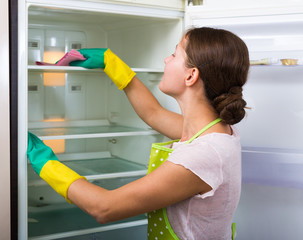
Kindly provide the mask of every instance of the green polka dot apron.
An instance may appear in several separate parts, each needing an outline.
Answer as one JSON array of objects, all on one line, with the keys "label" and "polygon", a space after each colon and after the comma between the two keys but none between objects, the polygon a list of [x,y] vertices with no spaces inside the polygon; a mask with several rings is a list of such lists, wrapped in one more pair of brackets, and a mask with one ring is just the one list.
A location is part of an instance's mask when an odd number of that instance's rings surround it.
[{"label": "green polka dot apron", "polygon": [[[174,232],[169,222],[167,215],[166,208],[162,208],[148,213],[147,215],[148,219],[148,240],[179,240],[178,236]],[[173,151],[171,147],[174,142],[178,142],[180,140],[174,140],[169,142],[159,143],[154,143],[152,144],[150,157],[148,170],[147,174],[148,174],[160,166],[161,166]],[[208,129],[222,120],[218,118],[206,126],[202,129],[189,140],[185,144],[189,143],[199,136]]]}]

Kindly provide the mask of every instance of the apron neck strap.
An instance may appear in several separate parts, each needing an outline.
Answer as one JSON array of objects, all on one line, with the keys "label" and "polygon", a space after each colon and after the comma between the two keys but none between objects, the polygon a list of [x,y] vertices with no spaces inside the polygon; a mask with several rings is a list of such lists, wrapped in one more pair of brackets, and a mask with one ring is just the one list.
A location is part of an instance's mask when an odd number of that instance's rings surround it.
[{"label": "apron neck strap", "polygon": [[221,121],[223,120],[221,118],[217,118],[217,119],[213,121],[206,126],[197,133],[190,139],[186,142],[186,144],[190,143],[204,132],[214,125],[220,122]]}]

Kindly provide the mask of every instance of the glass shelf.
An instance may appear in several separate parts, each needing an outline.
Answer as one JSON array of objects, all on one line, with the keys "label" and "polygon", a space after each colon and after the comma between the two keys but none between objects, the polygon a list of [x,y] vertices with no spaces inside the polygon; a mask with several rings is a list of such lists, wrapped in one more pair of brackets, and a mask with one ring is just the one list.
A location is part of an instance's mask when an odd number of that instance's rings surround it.
[{"label": "glass shelf", "polygon": [[62,238],[59,240],[112,240],[119,240],[123,239],[140,240],[146,239],[147,235],[147,224],[142,225],[138,225],[135,221],[134,223],[137,224],[136,226],[128,226],[132,223],[130,222],[126,228],[117,228],[107,231],[106,231],[95,233],[82,234],[77,236],[67,237]]},{"label": "glass shelf", "polygon": [[101,225],[92,217],[78,208],[73,206],[74,207],[61,208],[53,209],[51,207],[42,211],[37,211],[37,208],[30,207],[28,214],[28,227],[29,239],[33,240],[44,239],[57,239],[63,237],[69,237],[96,232],[100,232],[105,231],[127,227],[143,225],[147,224],[147,220],[145,215],[141,215],[118,221],[111,223]]},{"label": "glass shelf", "polygon": [[[66,237],[78,236],[79,235],[105,231],[134,226],[145,225],[147,222],[145,215],[141,215],[123,220],[101,225],[97,223],[95,219],[75,206],[67,203],[64,198],[63,198],[53,191],[49,185],[44,186],[35,186],[29,187],[28,212],[29,235],[31,240],[44,239],[56,239]],[[138,179],[138,177],[122,177],[124,178],[106,179],[97,180],[92,182],[94,184],[109,190],[113,190]]]},{"label": "glass shelf", "polygon": [[122,172],[141,171],[147,172],[146,166],[122,159],[112,157],[114,158],[96,159],[85,160],[69,161],[64,161],[64,165],[65,164],[72,169],[77,172],[81,174],[86,176],[91,175],[101,174]]},{"label": "glass shelf", "polygon": [[[147,167],[144,165],[129,161],[121,158],[115,157],[110,157],[106,158],[87,159],[71,160],[66,160],[61,162],[82,176],[86,176],[88,180],[100,179],[104,179],[124,177],[137,176],[144,176],[147,172]],[[33,186],[46,185],[46,183],[38,177],[38,176],[30,166],[28,169],[28,179],[29,183],[28,186]],[[108,187],[111,188],[111,186]]]},{"label": "glass shelf", "polygon": [[[65,73],[72,72],[83,72],[100,73],[104,74],[104,70],[100,68],[98,69],[89,69],[81,67],[67,66],[50,66],[32,65],[28,65],[28,70],[31,72],[67,72]],[[159,73],[163,73],[163,69],[153,68],[132,68],[133,71],[136,72]]]},{"label": "glass shelf", "polygon": [[154,130],[148,129],[143,129],[130,127],[111,125],[108,126],[96,126],[74,127],[65,127],[43,128],[35,128],[29,129],[30,132],[38,136],[41,140],[64,139],[70,139],[91,138],[108,137],[129,136],[152,135],[160,134]]}]

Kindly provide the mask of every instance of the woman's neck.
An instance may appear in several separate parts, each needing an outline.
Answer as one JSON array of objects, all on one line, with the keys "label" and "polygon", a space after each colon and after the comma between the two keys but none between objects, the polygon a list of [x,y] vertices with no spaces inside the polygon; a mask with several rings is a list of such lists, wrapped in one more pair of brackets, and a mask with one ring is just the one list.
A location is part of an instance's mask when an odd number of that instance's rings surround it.
[{"label": "woman's neck", "polygon": [[[185,105],[180,104],[184,119],[182,132],[181,141],[187,141],[208,124],[213,121],[219,117],[214,109],[208,102],[202,101],[197,102],[193,101],[189,103],[189,102]],[[200,135],[204,135],[215,132],[219,133],[223,133],[231,135],[232,131],[229,125],[222,122],[219,122]]]},{"label": "woman's neck", "polygon": [[187,104],[186,106],[181,104],[180,105],[184,119],[183,126],[181,141],[189,140],[189,139],[204,127],[218,117],[214,110],[208,103],[204,103],[203,101],[198,102],[194,102],[194,99],[192,102]]},{"label": "woman's neck", "polygon": [[[219,117],[218,113],[216,111],[210,103],[204,93],[202,81],[201,82],[197,82],[194,86],[186,88],[182,94],[175,98],[180,106],[183,116],[183,127],[182,132],[181,141],[189,140],[193,136],[208,124],[213,121]],[[232,133],[230,126],[221,122],[219,122],[200,135],[203,135],[214,132],[230,134]]]}]

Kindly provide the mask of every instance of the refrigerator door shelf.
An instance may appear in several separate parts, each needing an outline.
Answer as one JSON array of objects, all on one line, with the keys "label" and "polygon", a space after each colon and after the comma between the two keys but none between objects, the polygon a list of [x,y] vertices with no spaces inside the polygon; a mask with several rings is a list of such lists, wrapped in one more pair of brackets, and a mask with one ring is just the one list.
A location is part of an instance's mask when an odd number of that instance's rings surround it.
[{"label": "refrigerator door shelf", "polygon": [[243,148],[242,153],[242,177],[243,183],[248,183],[253,184],[275,186],[285,188],[292,188],[303,189],[303,151],[298,151],[292,150],[286,151],[285,149],[251,148]]},{"label": "refrigerator door shelf", "polygon": [[[229,11],[220,11],[214,12],[200,11],[200,15],[198,15],[187,13],[188,24],[196,26],[205,26],[226,29],[236,34],[242,38],[248,47],[251,59],[274,58],[282,59],[285,58],[300,58],[303,53],[303,48],[302,44],[303,38],[303,16],[302,12],[297,14],[287,13],[287,7],[284,12],[272,14],[269,13],[265,14],[261,14],[257,12],[253,12],[253,14],[245,16],[245,13],[238,9],[237,13],[241,15],[237,17],[235,14],[230,15]],[[225,12],[228,15],[224,15]],[[302,10],[303,5],[301,5]]]},{"label": "refrigerator door shelf", "polygon": [[292,83],[290,82],[296,82],[300,79],[295,78],[298,76],[303,74],[303,64],[301,65],[297,64],[299,65],[288,65],[290,66],[282,65],[256,65],[250,66],[249,75],[249,80],[252,79],[251,81],[257,81],[254,79],[261,79],[265,80],[268,79],[272,79],[272,82],[276,82],[277,83],[281,81]]},{"label": "refrigerator door shelf", "polygon": [[285,75],[292,75],[296,76],[298,74],[303,72],[303,63],[300,59],[297,65],[284,65],[280,64],[274,65],[251,65],[250,67],[250,71],[258,71],[262,74],[268,74],[268,76],[274,72],[278,72],[280,77],[280,74],[283,74],[282,77],[285,78]]},{"label": "refrigerator door shelf", "polygon": [[[257,22],[263,23],[269,18],[276,16],[282,16],[288,13],[290,20],[297,17],[296,14],[301,14],[303,9],[303,2],[296,0],[292,0],[288,1],[280,0],[279,1],[275,0],[255,1],[247,0],[237,0],[229,1],[221,0],[217,1],[211,0],[203,0],[203,4],[195,6],[187,6],[186,10],[186,14],[188,18],[192,21],[198,21],[205,18],[211,19],[211,22],[219,21],[223,18],[229,18],[229,23],[233,24],[234,23],[245,24],[242,20],[247,17],[258,17]],[[284,21],[278,18],[272,22]],[[241,17],[241,21],[237,21],[240,19]]]},{"label": "refrigerator door shelf", "polygon": [[245,111],[247,115],[237,126],[241,133],[241,142],[243,146],[270,148],[283,149],[294,149],[303,150],[303,130],[302,126],[303,114],[302,116],[303,98],[302,93],[303,82],[301,77],[303,73],[303,66],[253,66],[250,70],[248,81],[244,87],[243,95],[248,107],[252,108]]}]

